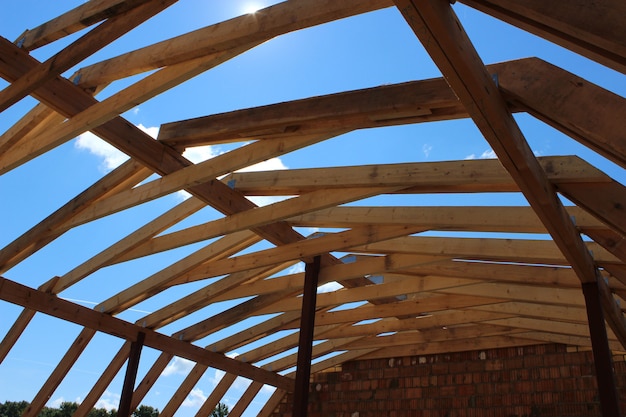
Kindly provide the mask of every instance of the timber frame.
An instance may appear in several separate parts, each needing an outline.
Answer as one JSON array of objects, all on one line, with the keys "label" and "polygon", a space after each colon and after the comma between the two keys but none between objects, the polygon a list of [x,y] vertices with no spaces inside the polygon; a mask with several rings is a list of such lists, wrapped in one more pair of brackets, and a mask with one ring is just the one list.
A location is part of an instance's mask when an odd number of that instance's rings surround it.
[{"label": "timber frame", "polygon": [[[265,384],[277,388],[257,414],[268,417],[287,392],[304,393],[309,374],[335,368],[350,360],[556,342],[594,350],[604,415],[618,415],[611,374],[610,353],[626,353],[626,243],[626,187],[579,155],[534,155],[514,115],[525,112],[620,168],[626,168],[626,98],[535,57],[484,65],[448,0],[291,0],[88,65],[83,61],[174,4],[175,0],[92,0],[23,34],[14,42],[0,38],[0,76],[8,83],[0,93],[0,113],[29,96],[38,102],[0,136],[0,180],[88,130],[129,156],[128,160],[11,240],[0,251],[0,301],[20,307],[0,346],[0,363],[6,359],[39,312],[79,326],[81,331],[38,392],[23,417],[36,416],[98,333],[119,338],[119,347],[73,416],[85,417],[128,360],[127,381],[120,406],[126,414],[137,407],[174,356],[192,361],[195,365],[160,414],[173,416],[209,367],[226,372],[196,414],[207,416],[239,376],[253,381],[233,408],[232,415],[241,415]],[[156,141],[121,114],[280,35],[386,8],[396,8],[420,42],[444,77],[346,91],[177,121],[163,120]],[[337,166],[249,172],[242,169],[358,130],[471,118],[498,159],[488,159]],[[601,0],[573,5],[563,0],[460,0],[463,4],[559,45],[619,73],[626,74],[626,3],[620,0]],[[46,278],[20,276],[19,266],[30,261],[42,249],[86,225],[139,208],[183,190],[192,196],[146,221],[93,256],[73,259],[70,271],[51,270]],[[161,269],[130,278],[124,288],[102,297],[92,309],[63,298],[65,291],[94,282],[101,271],[164,255],[170,260]],[[516,193],[529,203],[517,206],[370,206],[365,199],[384,195]],[[196,164],[182,155],[185,150],[207,145],[230,145],[232,150]],[[43,62],[30,54],[81,30],[84,34]],[[142,346],[156,350],[158,355],[138,384],[134,383]],[[299,262],[307,263],[308,285],[335,283],[337,289],[317,294],[305,291],[305,272],[289,272]],[[124,314],[144,302],[158,299],[159,307],[136,320]],[[187,219],[207,208],[218,213],[210,220],[193,223]],[[260,207],[249,199],[256,196],[290,196]],[[472,237],[438,236],[436,232],[462,232]],[[117,89],[101,100],[97,95],[108,85]],[[132,76],[132,82],[121,89],[114,82]],[[298,231],[309,228],[322,231],[306,237]],[[507,238],[487,237],[489,233],[505,233]],[[289,353],[299,345],[304,356]],[[70,78],[62,74],[78,68]]]}]

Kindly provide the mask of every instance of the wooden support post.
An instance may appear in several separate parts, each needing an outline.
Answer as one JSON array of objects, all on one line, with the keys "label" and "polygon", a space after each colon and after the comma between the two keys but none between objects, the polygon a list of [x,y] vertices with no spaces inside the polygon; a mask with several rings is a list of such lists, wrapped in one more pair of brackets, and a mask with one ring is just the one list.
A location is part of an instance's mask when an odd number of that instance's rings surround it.
[{"label": "wooden support post", "polygon": [[132,342],[130,350],[128,363],[118,410],[118,417],[129,417],[132,411],[131,408],[132,399],[140,358],[142,348],[144,343],[145,333],[139,332],[137,335],[137,341]]},{"label": "wooden support post", "polygon": [[607,417],[616,417],[621,416],[613,368],[612,354],[609,346],[603,311],[601,301],[601,295],[599,287],[597,283],[591,282],[582,284],[582,288],[585,299],[595,367],[602,416]]},{"label": "wooden support post", "polygon": [[306,264],[300,328],[295,385],[293,412],[294,416],[307,417],[309,381],[311,366],[313,337],[315,320],[315,314],[317,287],[320,268],[320,256],[315,256],[313,262]]}]

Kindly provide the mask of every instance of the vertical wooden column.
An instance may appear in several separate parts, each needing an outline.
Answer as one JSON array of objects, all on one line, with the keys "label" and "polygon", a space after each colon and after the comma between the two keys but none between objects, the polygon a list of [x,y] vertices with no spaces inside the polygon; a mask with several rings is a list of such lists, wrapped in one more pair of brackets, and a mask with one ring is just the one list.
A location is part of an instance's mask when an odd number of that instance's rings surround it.
[{"label": "vertical wooden column", "polygon": [[320,266],[320,256],[316,256],[312,263],[306,263],[300,328],[295,386],[293,408],[292,416],[306,417],[307,415],[309,384],[312,354],[315,314],[317,289]]},{"label": "vertical wooden column", "polygon": [[585,299],[587,313],[591,339],[601,410],[602,417],[620,417],[619,402],[613,369],[612,353],[609,346],[605,323],[604,314],[602,308],[600,291],[597,282],[582,283],[582,288]]},{"label": "vertical wooden column", "polygon": [[132,342],[123,386],[118,411],[118,417],[129,417],[131,412],[131,404],[140,358],[142,348],[144,343],[145,333],[139,332],[136,341]]}]

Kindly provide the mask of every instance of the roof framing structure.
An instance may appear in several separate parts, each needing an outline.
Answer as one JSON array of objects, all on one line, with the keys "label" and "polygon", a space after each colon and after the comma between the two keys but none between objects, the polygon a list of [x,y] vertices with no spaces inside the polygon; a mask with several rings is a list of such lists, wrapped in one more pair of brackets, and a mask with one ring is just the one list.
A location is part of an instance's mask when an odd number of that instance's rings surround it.
[{"label": "roof framing structure", "polygon": [[[621,171],[626,167],[625,98],[542,59],[529,57],[485,65],[449,1],[441,0],[289,0],[136,49],[126,49],[107,59],[92,59],[102,49],[142,28],[143,22],[176,6],[174,0],[91,0],[11,40],[0,38],[0,76],[7,82],[0,94],[0,111],[5,113],[28,96],[36,102],[0,135],[0,177],[14,175],[85,132],[92,132],[130,158],[8,241],[0,251],[0,300],[20,308],[0,344],[0,364],[14,351],[39,312],[71,324],[81,331],[38,390],[24,416],[37,416],[97,335],[107,334],[120,343],[74,415],[86,416],[127,362],[138,361],[139,343],[157,352],[126,401],[131,410],[140,404],[175,356],[194,363],[160,413],[173,416],[209,368],[225,373],[195,415],[208,415],[240,376],[252,381],[230,413],[241,416],[266,384],[276,389],[256,413],[268,417],[285,394],[295,389],[296,348],[305,342],[299,337],[300,317],[307,317],[313,342],[308,360],[314,374],[352,360],[549,343],[626,352],[626,323],[622,307],[626,298],[626,187],[582,155],[535,155],[515,116],[531,117],[571,139]],[[443,77],[368,87],[174,121],[163,120],[154,139],[122,114],[260,46],[271,39],[366,13],[395,9],[415,36],[416,44],[404,46],[409,56],[422,44]],[[470,118],[498,158],[451,161],[326,165],[323,160],[287,170],[246,171],[252,165],[293,152],[304,152],[331,139],[369,129],[393,135],[393,127],[443,123]],[[626,3],[616,0],[570,3],[564,1],[462,0],[462,4],[564,47],[620,74],[626,73]],[[134,221],[134,227],[92,255],[71,254],[69,270],[48,269],[47,279],[21,275],[20,266],[36,260],[42,250],[86,227],[154,206],[155,202],[184,191],[192,196]],[[140,263],[147,259],[162,259],[140,276],[131,276],[88,308],[63,294],[92,285],[104,271]],[[431,195],[517,195],[526,205],[477,205],[371,204],[371,198]],[[301,312],[306,273],[293,270],[294,265],[319,261],[318,286],[334,283],[333,290],[316,294],[315,311]],[[230,146],[228,151],[196,164],[182,154],[187,150],[209,145]],[[149,302],[153,308],[139,318],[128,313]],[[282,197],[262,206],[253,202],[257,197]],[[55,52],[40,61],[35,53],[53,48]],[[594,334],[607,321],[606,333]],[[211,217],[194,220],[209,209]]]}]

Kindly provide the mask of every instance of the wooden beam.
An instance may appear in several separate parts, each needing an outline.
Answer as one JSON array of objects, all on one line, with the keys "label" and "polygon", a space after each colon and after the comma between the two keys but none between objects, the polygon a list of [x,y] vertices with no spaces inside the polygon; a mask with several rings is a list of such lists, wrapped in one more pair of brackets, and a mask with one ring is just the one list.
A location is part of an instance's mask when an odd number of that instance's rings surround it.
[{"label": "wooden beam", "polygon": [[[523,206],[456,206],[452,207],[440,206],[396,207],[364,206],[341,206],[289,218],[288,222],[295,227],[325,227],[348,228],[366,224],[421,224],[432,230],[476,231],[489,232],[526,233],[548,233],[531,208]],[[578,207],[567,207],[568,214],[576,218],[576,226],[583,230],[608,230],[605,225]]]},{"label": "wooden beam", "polygon": [[[579,234],[569,218],[555,192],[508,109],[496,85],[487,71],[449,4],[439,0],[395,0],[396,4],[415,33],[440,69],[499,158],[503,165],[512,176],[564,255],[583,283],[596,282],[600,285],[605,284]],[[626,325],[621,314],[609,321],[624,346],[626,346]],[[613,310],[608,310],[607,314],[613,314]]]},{"label": "wooden beam", "polygon": [[[409,236],[392,239],[378,243],[352,247],[350,251],[376,254],[403,253],[411,253],[429,255],[438,255],[469,260],[497,261],[567,266],[568,262],[553,241],[547,240],[513,239],[479,238],[452,238]],[[614,264],[622,264],[619,260],[596,244],[592,242],[587,244],[587,248],[592,251],[599,263]]]},{"label": "wooden beam", "polygon": [[339,130],[348,130],[411,123],[422,121],[467,117],[467,113],[443,79],[432,79],[363,89],[269,105],[164,124],[160,128],[158,139],[176,147],[184,147],[256,139],[262,140],[269,138],[291,135],[296,132],[310,134]]},{"label": "wooden beam", "polygon": [[85,262],[77,266],[62,276],[56,287],[56,293],[68,288],[104,266],[112,264],[115,260],[137,247],[148,242],[156,235],[203,208],[207,205],[197,199],[192,197],[179,204],[135,231]]},{"label": "wooden beam", "polygon": [[200,379],[204,374],[208,368],[208,366],[201,364],[195,364],[186,376],[182,383],[181,382],[170,399],[160,412],[158,416],[169,417],[174,415],[180,406]]},{"label": "wooden beam", "polygon": [[509,0],[459,0],[462,2],[481,11],[583,55],[620,72],[626,73],[626,33],[621,16],[626,15],[626,7],[621,0],[603,0],[592,3],[583,2],[574,4],[566,0],[558,0],[547,3],[540,0],[521,1]]},{"label": "wooden beam", "polygon": [[27,30],[14,42],[22,48],[30,51],[45,45],[88,27],[108,18],[122,13],[148,0],[92,0],[87,3],[81,5],[33,29]]},{"label": "wooden beam", "polygon": [[294,264],[289,262],[289,265],[281,265],[278,267],[267,267],[254,269],[231,274],[205,287],[175,301],[162,308],[155,311],[145,316],[136,323],[151,328],[159,328],[175,321],[200,309],[220,299],[221,295],[251,280],[262,280]]},{"label": "wooden beam", "polygon": [[519,347],[538,344],[536,340],[531,340],[515,336],[496,336],[455,340],[450,340],[442,342],[436,342],[410,346],[394,346],[382,349],[378,349],[372,352],[361,355],[360,359],[364,360],[377,359],[384,359],[392,357],[401,357],[427,355],[443,353],[462,352],[485,349],[494,349],[508,347]]},{"label": "wooden beam", "polygon": [[195,417],[204,417],[209,416],[221,399],[222,399],[226,392],[234,382],[237,377],[237,375],[227,373],[225,374],[197,412]]},{"label": "wooden beam", "polygon": [[147,278],[127,288],[98,305],[95,309],[112,314],[116,314],[146,299],[159,293],[172,285],[174,281],[194,270],[216,261],[223,260],[258,242],[259,238],[252,232],[245,230],[221,238],[208,244],[185,257],[158,271]]},{"label": "wooden beam", "polygon": [[532,115],[623,167],[626,167],[626,133],[620,128],[619,115],[626,113],[626,99],[616,94],[538,58],[529,58],[487,67],[489,72],[497,75],[500,89],[509,104],[528,112]]},{"label": "wooden beam", "polygon": [[[129,356],[130,352],[131,343],[125,342],[106,368],[100,375],[98,379],[85,398],[81,402],[72,417],[86,417],[92,410],[115,376],[116,376],[126,360]],[[134,410],[136,407],[131,404],[130,408]]]},{"label": "wooden beam", "polygon": [[0,113],[45,83],[69,69],[76,64],[110,43],[146,20],[173,4],[177,0],[148,0],[111,17],[96,27],[43,63],[29,71],[0,92]]},{"label": "wooden beam", "polygon": [[602,306],[603,302],[598,285],[595,283],[583,283],[582,287],[586,305],[589,325],[588,325],[592,343],[593,355],[601,409],[603,416],[616,417],[621,417],[619,399],[616,386],[611,350],[609,344],[605,325],[604,310]]},{"label": "wooden beam", "polygon": [[[246,195],[295,195],[320,189],[339,188],[352,188],[366,186],[405,186],[404,193],[479,192],[508,192],[521,190],[497,160],[490,160],[473,160],[371,165],[301,169],[233,173],[223,180]],[[546,172],[547,179],[558,187],[567,185],[612,183],[612,179],[585,161],[575,156],[539,157],[539,163]]]},{"label": "wooden beam", "polygon": [[131,409],[136,409],[140,404],[154,384],[161,375],[168,364],[175,355],[165,352],[161,352],[161,353],[145,375],[141,382],[140,382],[136,388],[132,398]]},{"label": "wooden beam", "polygon": [[[0,363],[2,363],[36,313],[36,310],[24,309],[20,314],[4,337],[0,345]],[[58,280],[57,276],[40,286],[39,290],[50,294]]]},{"label": "wooden beam", "polygon": [[325,140],[339,133],[335,132],[330,134],[297,137],[290,140],[278,139],[271,141],[259,141],[252,143],[197,164],[190,164],[186,167],[112,197],[91,208],[75,218],[71,225],[76,225],[135,206],[178,191],[205,184],[212,181],[217,182],[216,178],[232,171],[245,168],[254,164],[304,147]]},{"label": "wooden beam", "polygon": [[149,175],[140,164],[134,161],[128,161],[88,188],[22,235],[10,243],[0,251],[0,272],[6,271],[61,235],[57,230],[71,218],[85,209],[92,203],[113,190],[117,190],[117,186],[142,171],[145,176]]},{"label": "wooden beam", "polygon": [[139,332],[137,335],[137,339],[131,342],[131,346],[129,352],[129,356],[119,404],[118,411],[118,415],[121,417],[130,417],[133,410],[131,408],[132,398],[142,350],[145,337],[145,333]]},{"label": "wooden beam", "polygon": [[124,321],[103,313],[92,310],[27,287],[4,278],[0,276],[0,296],[3,300],[45,313],[64,320],[131,341],[136,340],[138,333],[145,332],[145,345],[166,352],[200,363],[278,387],[289,390],[293,390],[293,380],[206,350],[191,344]]},{"label": "wooden beam", "polygon": [[[37,417],[43,408],[65,377],[95,334],[95,330],[86,328],[82,330],[63,357],[59,362],[52,373],[29,405],[22,414],[22,417]],[[7,280],[0,277],[0,296],[4,299],[5,296],[13,296],[5,293],[5,291],[11,291],[11,289],[5,289]],[[28,289],[31,293],[48,298],[54,296],[35,290]],[[42,311],[32,306],[22,305],[24,307],[33,310]],[[18,283],[13,285],[21,286]]]},{"label": "wooden beam", "polygon": [[241,396],[233,408],[229,410],[228,415],[232,417],[240,417],[245,410],[250,404],[254,398],[256,396],[263,386],[263,384],[256,382],[252,382]]},{"label": "wooden beam", "polygon": [[293,406],[293,414],[299,416],[306,417],[308,414],[308,397],[313,345],[313,338],[315,323],[316,300],[320,266],[320,257],[316,256],[313,261],[306,264],[305,271],[303,297],[301,305],[301,315],[297,359],[297,365],[295,381],[295,386]]},{"label": "wooden beam", "polygon": [[263,42],[282,34],[358,14],[372,11],[393,5],[389,0],[372,0],[366,1],[348,0],[338,3],[331,0],[299,0],[295,2],[285,2],[260,10],[253,14],[244,15],[173,38],[87,67],[77,73],[82,79],[96,85],[108,82],[165,66],[169,66],[213,53],[222,51],[253,43]]}]

